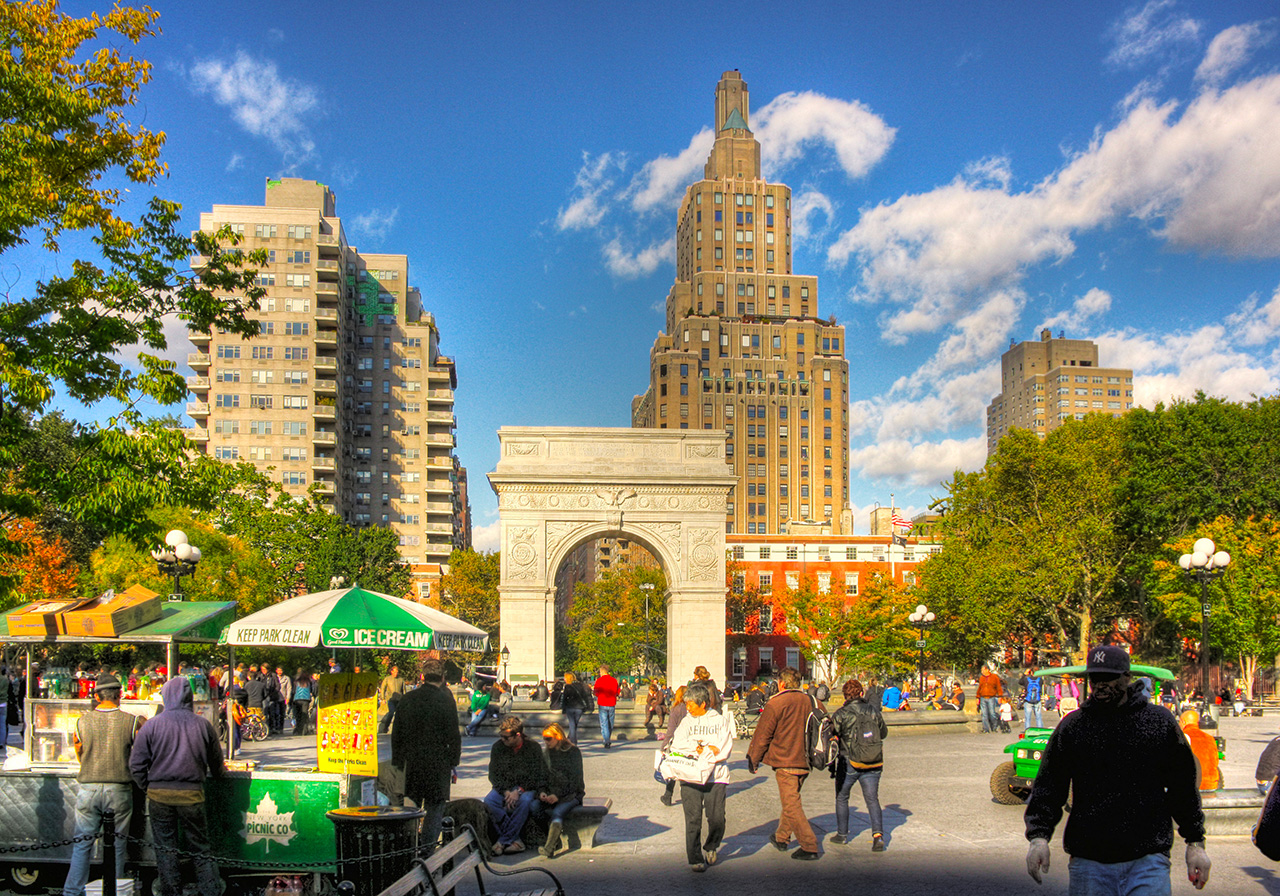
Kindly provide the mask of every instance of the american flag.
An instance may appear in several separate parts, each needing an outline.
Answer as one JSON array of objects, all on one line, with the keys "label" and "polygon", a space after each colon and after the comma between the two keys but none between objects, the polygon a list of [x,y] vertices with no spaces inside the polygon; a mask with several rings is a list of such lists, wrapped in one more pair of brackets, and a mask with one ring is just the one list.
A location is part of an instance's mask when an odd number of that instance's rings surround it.
[{"label": "american flag", "polygon": [[908,530],[912,528],[913,522],[903,517],[898,512],[893,512],[891,519],[892,526],[900,527]]}]

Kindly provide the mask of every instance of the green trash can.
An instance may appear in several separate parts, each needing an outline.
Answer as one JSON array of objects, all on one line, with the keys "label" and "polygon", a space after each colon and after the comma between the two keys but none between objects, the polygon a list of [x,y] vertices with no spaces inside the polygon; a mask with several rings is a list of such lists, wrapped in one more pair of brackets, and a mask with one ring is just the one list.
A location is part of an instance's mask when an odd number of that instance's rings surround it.
[{"label": "green trash can", "polygon": [[419,829],[425,814],[422,810],[387,806],[364,806],[339,809],[327,812],[327,817],[334,823],[337,847],[338,880],[353,882],[357,896],[375,896],[408,872],[417,853]]}]

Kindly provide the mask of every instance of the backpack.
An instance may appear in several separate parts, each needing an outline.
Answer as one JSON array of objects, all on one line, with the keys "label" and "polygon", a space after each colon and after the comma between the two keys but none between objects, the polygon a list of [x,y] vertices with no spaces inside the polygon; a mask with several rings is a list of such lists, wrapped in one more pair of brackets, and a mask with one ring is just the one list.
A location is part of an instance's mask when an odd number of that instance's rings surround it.
[{"label": "backpack", "polygon": [[838,754],[838,740],[832,720],[815,698],[810,697],[811,707],[805,723],[805,746],[809,761],[811,769],[824,769],[836,761]]},{"label": "backpack", "polygon": [[1041,690],[1042,683],[1040,679],[1033,676],[1027,676],[1025,696],[1025,702],[1032,703],[1036,703],[1040,702],[1042,697]]},{"label": "backpack", "polygon": [[865,707],[855,707],[853,713],[853,728],[850,741],[843,744],[846,755],[854,762],[865,763],[876,762],[881,756],[882,752],[879,714],[873,706],[869,705]]}]

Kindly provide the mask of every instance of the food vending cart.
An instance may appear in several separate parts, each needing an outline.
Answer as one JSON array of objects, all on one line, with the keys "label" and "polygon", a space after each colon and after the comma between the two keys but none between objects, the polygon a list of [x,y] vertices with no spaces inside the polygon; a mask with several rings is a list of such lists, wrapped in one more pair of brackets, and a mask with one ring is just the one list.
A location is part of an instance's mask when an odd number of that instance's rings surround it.
[{"label": "food vending cart", "polygon": [[[65,644],[152,644],[164,647],[169,677],[178,673],[180,644],[215,644],[234,617],[235,602],[162,602],[159,618],[115,636],[62,635],[52,626],[40,633],[11,633],[8,619],[0,616],[0,640],[26,648],[28,671],[24,755],[0,773],[0,890],[34,894],[62,885],[73,847],[63,842],[74,836],[78,768],[71,740],[78,716],[91,709],[92,700],[60,696],[55,685],[48,696],[35,696],[31,667],[34,649]],[[224,877],[258,879],[284,875],[305,875],[311,892],[319,892],[323,875],[332,875],[337,867],[335,832],[326,812],[360,804],[368,795],[367,776],[318,772],[314,767],[262,766],[234,762],[225,777],[206,782],[206,801],[213,852],[221,864]],[[130,865],[144,880],[154,877],[155,858],[144,812],[134,811],[129,851]],[[158,701],[124,700],[122,709],[150,718],[161,708]],[[218,708],[215,702],[197,699],[196,711],[213,721]],[[135,806],[144,805],[139,793],[135,793]],[[98,844],[94,862],[102,859]]]}]

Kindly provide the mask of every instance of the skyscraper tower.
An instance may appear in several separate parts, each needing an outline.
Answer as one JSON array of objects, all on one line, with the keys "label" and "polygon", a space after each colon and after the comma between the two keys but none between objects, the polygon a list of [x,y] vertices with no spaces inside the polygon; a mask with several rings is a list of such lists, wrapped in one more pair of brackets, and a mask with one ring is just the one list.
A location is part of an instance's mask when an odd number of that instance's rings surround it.
[{"label": "skyscraper tower", "polygon": [[201,230],[212,231],[229,224],[247,250],[266,249],[269,256],[257,280],[267,291],[258,311],[259,335],[249,340],[217,331],[189,332],[196,349],[187,359],[195,373],[187,382],[196,399],[187,406],[194,441],[207,453],[228,461],[248,461],[296,496],[313,490],[322,505],[355,526],[386,525],[398,534],[401,554],[420,580],[467,539],[454,443],[456,373],[452,359],[440,353],[439,334],[433,315],[424,309],[419,289],[409,285],[408,259],[404,255],[363,253],[348,244],[331,189],[316,181],[287,178],[267,181],[263,206],[217,205],[201,216]]},{"label": "skyscraper tower", "polygon": [[724,73],[715,93],[715,141],[701,180],[688,187],[677,217],[676,279],[666,299],[666,327],[652,346],[649,389],[631,402],[633,427],[725,429],[728,454],[739,481],[729,501],[728,533],[767,534],[827,529],[835,535],[852,531],[848,505],[848,365],[844,355],[844,327],[819,318],[817,278],[792,273],[791,192],[787,185],[766,183],[761,173],[761,148],[750,129],[748,88],[737,70]]}]

